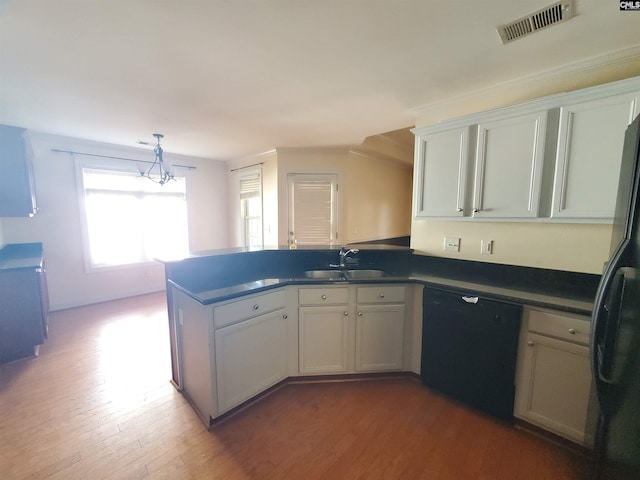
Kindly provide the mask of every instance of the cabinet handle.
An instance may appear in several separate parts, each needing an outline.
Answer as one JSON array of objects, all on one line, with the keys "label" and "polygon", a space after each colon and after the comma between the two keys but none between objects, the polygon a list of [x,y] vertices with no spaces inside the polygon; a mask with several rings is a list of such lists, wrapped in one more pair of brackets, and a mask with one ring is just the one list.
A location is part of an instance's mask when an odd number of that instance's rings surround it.
[{"label": "cabinet handle", "polygon": [[348,316],[348,312],[346,310],[344,313],[344,316]]},{"label": "cabinet handle", "polygon": [[474,208],[473,211],[474,213],[478,213],[479,211],[479,209],[478,208]]},{"label": "cabinet handle", "polygon": [[382,293],[378,296],[381,298],[384,298],[384,293]]},{"label": "cabinet handle", "polygon": [[529,346],[533,346],[534,344],[534,342],[532,341],[528,341],[527,344]]},{"label": "cabinet handle", "polygon": [[458,207],[457,210],[458,212],[462,212],[463,210],[463,208]]},{"label": "cabinet handle", "polygon": [[358,312],[358,316],[362,316],[364,314],[362,312]]},{"label": "cabinet handle", "polygon": [[321,295],[322,300],[326,300],[327,296],[323,294],[322,297]]},{"label": "cabinet handle", "polygon": [[258,310],[259,309],[259,305],[257,304],[256,303],[253,307],[254,310]]},{"label": "cabinet handle", "polygon": [[286,320],[287,318],[288,320],[288,316],[285,312],[285,314],[283,314],[282,318]]},{"label": "cabinet handle", "polygon": [[572,328],[571,328],[568,330],[570,334],[575,335],[576,333],[576,329]]}]

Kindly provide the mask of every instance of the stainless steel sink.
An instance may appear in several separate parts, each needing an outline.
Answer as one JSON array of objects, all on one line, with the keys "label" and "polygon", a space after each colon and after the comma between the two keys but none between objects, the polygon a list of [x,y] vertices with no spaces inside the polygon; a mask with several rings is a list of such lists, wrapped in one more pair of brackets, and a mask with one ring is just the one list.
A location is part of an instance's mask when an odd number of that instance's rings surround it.
[{"label": "stainless steel sink", "polygon": [[368,269],[363,269],[361,270],[348,270],[344,273],[348,279],[365,279],[378,278],[383,277],[387,275],[384,271],[380,270]]},{"label": "stainless steel sink", "polygon": [[310,270],[304,272],[306,278],[312,278],[317,279],[336,280],[343,280],[344,278],[341,271],[335,270]]}]

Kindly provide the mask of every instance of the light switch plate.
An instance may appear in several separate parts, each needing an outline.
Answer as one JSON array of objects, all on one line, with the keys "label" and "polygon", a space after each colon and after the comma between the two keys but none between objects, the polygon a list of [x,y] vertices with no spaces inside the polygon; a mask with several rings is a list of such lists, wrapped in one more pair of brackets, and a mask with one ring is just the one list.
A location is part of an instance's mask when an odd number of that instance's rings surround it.
[{"label": "light switch plate", "polygon": [[447,251],[452,251],[459,252],[460,246],[460,238],[458,237],[446,236],[444,239],[444,250]]},{"label": "light switch plate", "polygon": [[485,241],[487,240],[481,240],[481,254],[492,254],[493,246],[493,241],[491,240]]}]

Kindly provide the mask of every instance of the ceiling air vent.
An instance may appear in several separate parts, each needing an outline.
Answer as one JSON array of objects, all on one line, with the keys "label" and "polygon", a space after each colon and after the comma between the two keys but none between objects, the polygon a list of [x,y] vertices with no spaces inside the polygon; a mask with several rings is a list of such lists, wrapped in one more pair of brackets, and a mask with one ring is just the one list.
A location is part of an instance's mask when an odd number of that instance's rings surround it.
[{"label": "ceiling air vent", "polygon": [[553,4],[547,7],[507,24],[498,26],[496,29],[504,45],[505,44],[522,37],[547,27],[570,19],[573,15],[573,4],[572,0],[565,0]]}]

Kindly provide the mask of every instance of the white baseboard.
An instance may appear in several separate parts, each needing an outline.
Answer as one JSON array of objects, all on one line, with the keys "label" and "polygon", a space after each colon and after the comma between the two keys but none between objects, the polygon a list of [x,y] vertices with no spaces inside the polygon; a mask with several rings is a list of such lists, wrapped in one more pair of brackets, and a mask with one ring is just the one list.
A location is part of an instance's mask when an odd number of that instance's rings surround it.
[{"label": "white baseboard", "polygon": [[52,304],[51,303],[49,311],[51,312],[81,307],[99,303],[123,299],[132,297],[165,291],[165,288],[159,289],[156,287],[151,287],[153,288],[141,289],[119,294],[100,295],[82,298],[75,301]]}]

